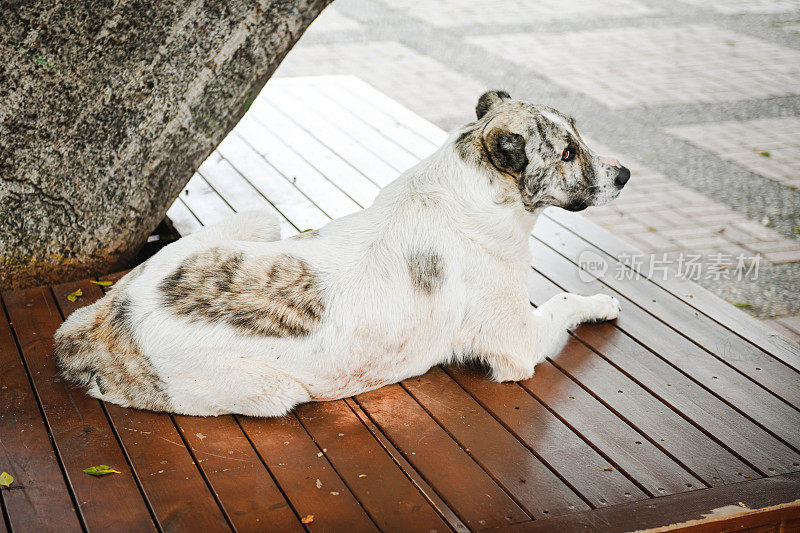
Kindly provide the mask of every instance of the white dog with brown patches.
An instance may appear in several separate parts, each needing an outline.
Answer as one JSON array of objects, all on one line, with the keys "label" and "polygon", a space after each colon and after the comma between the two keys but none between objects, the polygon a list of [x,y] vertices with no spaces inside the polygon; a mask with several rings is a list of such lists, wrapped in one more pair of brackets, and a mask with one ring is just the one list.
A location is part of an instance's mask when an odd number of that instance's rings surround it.
[{"label": "white dog with brown patches", "polygon": [[511,99],[506,92],[492,91],[482,95],[476,108],[478,119],[452,134],[441,148],[383,189],[371,208],[332,222],[319,230],[281,241],[277,221],[264,213],[243,213],[182,239],[164,249],[121,279],[105,298],[72,314],[56,334],[55,359],[64,378],[87,387],[91,396],[125,406],[195,415],[238,413],[256,416],[281,416],[298,403],[346,397],[424,373],[435,364],[480,360],[488,366],[494,381],[519,380],[533,376],[535,365],[559,348],[567,330],[582,322],[615,319],[621,308],[612,296],[559,294],[535,310],[529,305],[525,280],[531,258],[527,241],[539,212],[551,204],[575,211],[615,199],[631,174],[617,162],[594,156],[576,132],[573,120],[552,109]]}]

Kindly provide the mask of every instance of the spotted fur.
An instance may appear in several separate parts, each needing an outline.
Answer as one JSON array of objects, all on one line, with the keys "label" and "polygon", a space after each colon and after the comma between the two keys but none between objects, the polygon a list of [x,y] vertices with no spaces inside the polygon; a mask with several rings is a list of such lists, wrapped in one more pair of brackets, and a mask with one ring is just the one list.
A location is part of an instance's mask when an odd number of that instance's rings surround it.
[{"label": "spotted fur", "polygon": [[275,257],[245,258],[244,254],[231,249],[217,247],[194,254],[186,259],[168,276],[159,285],[164,306],[179,315],[195,321],[207,321],[227,324],[247,334],[274,337],[295,337],[309,335],[320,323],[324,306],[316,275],[304,260],[284,253]]},{"label": "spotted fur", "polygon": [[411,253],[408,259],[408,267],[413,287],[423,293],[429,295],[442,286],[444,279],[444,268],[442,259],[435,253],[430,251]]},{"label": "spotted fur", "polygon": [[140,349],[134,333],[134,326],[131,321],[131,301],[125,294],[125,287],[142,272],[141,266],[120,280],[104,299],[92,305],[76,311],[55,335],[54,355],[56,364],[62,376],[73,383],[93,389],[123,405],[134,405],[143,409],[158,411],[170,410],[172,405],[164,389],[164,385],[149,359]]}]

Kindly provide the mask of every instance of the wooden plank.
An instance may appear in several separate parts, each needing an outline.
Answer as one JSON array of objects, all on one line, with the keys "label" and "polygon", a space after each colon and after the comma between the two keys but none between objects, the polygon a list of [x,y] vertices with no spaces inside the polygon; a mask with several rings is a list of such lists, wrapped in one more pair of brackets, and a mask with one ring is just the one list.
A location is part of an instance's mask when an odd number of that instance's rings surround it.
[{"label": "wooden plank", "polygon": [[552,366],[549,362],[545,361],[538,366],[534,377],[519,384],[533,394],[563,421],[602,451],[620,468],[654,495],[658,496],[691,490],[704,486],[702,482],[684,469],[633,428],[617,417],[602,404]]},{"label": "wooden plank", "polygon": [[312,517],[313,521],[305,525],[311,531],[374,531],[378,529],[324,455],[323,451],[316,445],[295,416],[289,415],[283,417],[261,419],[245,417],[237,417],[243,429],[300,517]]},{"label": "wooden plank", "polygon": [[[580,365],[580,376],[591,374],[596,365],[596,359],[601,358],[685,419],[695,425],[711,438],[718,442],[763,473],[774,475],[796,471],[800,465],[800,455],[790,449],[750,420],[629,337],[621,333],[610,323],[581,325],[573,335],[601,355],[589,362],[582,358],[578,364],[571,361],[571,352],[565,349],[554,360],[555,364],[577,374]],[[534,305],[540,305],[563,290],[533,270],[529,278],[529,295]],[[620,384],[619,388],[627,398],[635,391],[636,401],[632,402],[631,409],[641,411],[641,416],[645,416],[652,408],[638,409],[638,405],[649,406],[649,401],[640,398],[641,393],[627,385]],[[604,397],[614,396],[612,383],[617,383],[618,378],[608,382],[612,392]],[[743,480],[744,471],[732,471]],[[654,423],[660,424],[661,419],[657,417]],[[606,400],[611,404],[615,400]],[[599,371],[600,376],[606,371]]]},{"label": "wooden plank", "polygon": [[0,412],[0,472],[7,471],[16,478],[10,488],[0,488],[3,509],[9,524],[16,531],[81,531],[81,526],[57,457],[49,438],[48,429],[37,404],[36,398],[4,312],[0,309]]},{"label": "wooden plank", "polygon": [[275,483],[233,416],[203,417],[175,416],[174,420],[210,486],[235,529],[241,531],[255,531],[261,529],[269,529],[277,531],[304,531],[299,519]]},{"label": "wooden plank", "polygon": [[320,80],[316,82],[312,81],[306,85],[315,91],[316,98],[323,98],[327,106],[336,106],[341,107],[361,119],[383,135],[395,141],[399,145],[420,159],[427,158],[439,145],[426,138],[410,127],[384,112],[380,106],[375,105],[371,99],[359,98],[340,84]]},{"label": "wooden plank", "polygon": [[446,133],[439,128],[402,105],[362,80],[354,76],[340,76],[335,79],[331,76],[333,83],[339,83],[346,88],[355,96],[371,103],[421,135],[437,146],[441,145],[446,137]]},{"label": "wooden plank", "polygon": [[209,226],[233,214],[234,210],[225,201],[208,183],[200,174],[195,173],[184,189],[180,198],[197,218],[203,226]]},{"label": "wooden plank", "polygon": [[286,149],[285,145],[267,129],[253,118],[245,116],[234,131],[253,148],[274,168],[279,172],[302,193],[307,197],[313,197],[316,205],[332,218],[339,218],[359,210],[361,206],[326,177],[292,151]]},{"label": "wooden plank", "polygon": [[257,100],[251,108],[257,117],[268,123],[271,115],[277,113],[294,122],[305,131],[327,147],[379,186],[384,186],[396,178],[399,173],[398,169],[388,164],[367,149],[359,142],[343,134],[342,130],[336,129],[307,113],[300,110],[293,110],[291,115],[273,105],[269,100]]},{"label": "wooden plank", "polygon": [[[87,396],[83,391],[63,383],[57,373],[53,361],[53,335],[63,319],[47,287],[8,293],[5,299],[7,308],[39,399],[64,468],[67,479],[79,507],[79,511],[87,528],[92,529],[155,530],[150,513],[99,402]],[[123,473],[98,478],[84,474],[83,469],[99,464],[109,465]],[[58,287],[59,295],[79,288],[89,290],[88,284],[75,283]],[[93,302],[92,295],[86,295],[83,305]],[[108,509],[119,505],[118,513],[109,513]]]},{"label": "wooden plank", "polygon": [[[688,338],[721,360],[771,391],[796,407],[800,406],[800,373],[739,337],[732,334],[718,324],[657,287],[645,281],[615,275],[617,268],[610,268],[599,276],[600,282],[619,293],[682,335]],[[586,249],[585,242],[570,232],[565,230],[546,217],[542,217],[534,231],[534,236],[574,263],[578,261],[582,251]],[[569,268],[578,269],[573,263]]]},{"label": "wooden plank", "polygon": [[417,471],[410,464],[399,450],[394,446],[354,399],[350,397],[343,400],[359,419],[397,465],[414,484],[454,531],[461,533],[466,533],[469,529]]},{"label": "wooden plank", "polygon": [[229,205],[237,212],[253,210],[261,210],[269,212],[280,220],[281,234],[284,238],[298,233],[297,229],[263,196],[238,172],[231,166],[230,162],[215,153],[213,156],[208,158],[197,171],[203,178],[223,199]]},{"label": "wooden plank", "polygon": [[515,383],[496,384],[490,381],[483,369],[455,367],[446,370],[460,385],[522,442],[555,471],[570,486],[594,507],[602,507],[648,498],[647,494],[614,467],[607,458],[582,439],[531,395]]},{"label": "wooden plank", "polygon": [[230,135],[218,146],[218,152],[226,158],[236,170],[256,188],[264,197],[268,197],[277,210],[290,220],[306,220],[310,228],[318,228],[327,223],[329,219],[320,209],[309,200],[298,193],[297,189],[290,184],[251,147],[246,144],[238,135]]},{"label": "wooden plank", "polygon": [[337,154],[324,145],[290,119],[269,107],[265,106],[247,115],[272,133],[282,143],[273,145],[273,151],[282,150],[302,159],[321,173],[362,206],[366,207],[371,204],[379,191],[379,187]]},{"label": "wooden plank", "polygon": [[417,401],[478,464],[530,515],[537,519],[541,519],[590,508],[587,504],[556,476],[547,466],[488,413],[446,373],[436,367],[423,376],[406,380],[401,384]]},{"label": "wooden plank", "polygon": [[189,235],[202,228],[202,225],[195,215],[190,211],[179,197],[172,205],[167,212],[166,215],[170,220],[175,228],[181,236]]},{"label": "wooden plank", "polygon": [[161,529],[171,530],[230,531],[229,525],[197,468],[169,415],[125,408],[112,404],[105,404],[109,416],[116,427],[124,448],[150,502]]},{"label": "wooden plank", "polygon": [[[638,502],[542,521],[516,525],[496,530],[509,533],[519,531],[535,533],[557,531],[567,533],[574,533],[592,531],[612,533],[635,531],[659,531],[705,533],[715,533],[723,531],[743,531],[747,528],[782,522],[790,524],[800,516],[800,472],[760,479],[738,484],[667,496],[648,501]],[[792,524],[784,531],[794,531]]]},{"label": "wooden plank", "polygon": [[448,526],[417,488],[394,462],[384,449],[343,400],[306,404],[294,409],[298,418],[336,470],[376,524],[383,531],[446,531]]},{"label": "wooden plank", "polygon": [[[179,433],[171,416],[163,413],[155,413],[103,403],[106,413],[116,431],[128,459],[150,504],[160,529],[204,527],[212,531],[230,531],[229,519],[222,512]],[[111,289],[90,283],[84,290],[85,294],[95,297]],[[101,280],[117,282],[127,271],[100,277]]]},{"label": "wooden plank", "polygon": [[[615,323],[617,327],[635,339],[695,381],[713,392],[766,429],[796,449],[800,448],[800,413],[763,388],[699,347],[629,301],[621,295],[622,312]],[[567,260],[550,249],[534,242],[534,261],[536,269],[565,290],[585,294],[612,292],[599,282],[580,280],[578,272]]]},{"label": "wooden plank", "polygon": [[[778,358],[795,369],[800,371],[800,351],[795,343],[778,335],[771,329],[699,285],[679,277],[670,270],[664,278],[656,277],[650,281],[724,326],[734,334]],[[550,208],[544,215],[583,239],[587,245],[604,253],[613,259],[627,255],[642,254],[638,249],[578,214]],[[639,273],[646,277],[647,272],[638,269]]]},{"label": "wooden plank", "polygon": [[663,404],[581,343],[573,338],[554,363],[560,370],[634,427],[705,483],[710,486],[714,486],[744,481],[761,475],[686,420]]},{"label": "wooden plank", "polygon": [[378,129],[372,127],[362,118],[366,111],[362,109],[360,113],[355,115],[322,95],[323,93],[314,90],[306,85],[298,85],[288,90],[279,90],[275,87],[267,93],[270,98],[277,106],[291,113],[288,107],[283,106],[284,102],[291,101],[293,105],[300,105],[323,118],[326,122],[344,130],[355,139],[369,139],[369,144],[364,143],[366,147],[385,161],[389,162],[401,173],[417,163],[420,159],[399,143],[396,143],[387,137]]},{"label": "wooden plank", "polygon": [[390,385],[377,390],[355,396],[357,402],[412,465],[418,470],[445,501],[471,529],[484,528],[527,520],[528,516],[491,478],[399,385]]}]

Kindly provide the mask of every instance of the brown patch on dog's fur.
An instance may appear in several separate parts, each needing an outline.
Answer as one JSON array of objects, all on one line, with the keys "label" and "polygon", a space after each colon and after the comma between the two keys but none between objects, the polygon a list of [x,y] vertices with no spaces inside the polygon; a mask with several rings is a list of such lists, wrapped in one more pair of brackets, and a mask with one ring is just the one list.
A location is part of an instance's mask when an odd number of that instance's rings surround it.
[{"label": "brown patch on dog's fur", "polygon": [[123,404],[155,411],[167,411],[171,409],[171,403],[162,383],[150,361],[139,349],[130,322],[130,301],[124,292],[126,286],[141,273],[143,265],[135,269],[118,281],[105,298],[86,308],[76,311],[73,321],[68,320],[55,336],[55,361],[60,373],[65,379],[82,386],[96,386],[99,393]]},{"label": "brown patch on dog's fur", "polygon": [[443,262],[440,256],[431,251],[425,252],[413,252],[408,259],[408,266],[413,286],[422,292],[429,295],[436,289],[440,288],[443,284],[444,274]]},{"label": "brown patch on dog's fur", "polygon": [[205,320],[224,323],[249,334],[278,337],[295,337],[308,335],[319,325],[324,308],[321,291],[316,275],[305,261],[292,255],[284,254],[273,257],[246,258],[241,252],[223,248],[214,248],[191,256],[183,261],[174,273],[165,278],[159,286],[165,306],[180,315],[195,320]]}]

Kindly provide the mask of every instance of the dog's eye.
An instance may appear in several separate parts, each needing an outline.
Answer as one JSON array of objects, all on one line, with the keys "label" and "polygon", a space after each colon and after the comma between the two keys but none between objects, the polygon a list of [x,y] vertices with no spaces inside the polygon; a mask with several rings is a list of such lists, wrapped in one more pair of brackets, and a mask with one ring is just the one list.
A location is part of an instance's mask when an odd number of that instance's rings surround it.
[{"label": "dog's eye", "polygon": [[561,158],[562,160],[567,162],[573,160],[575,156],[575,150],[568,148],[567,147],[562,154]]}]

